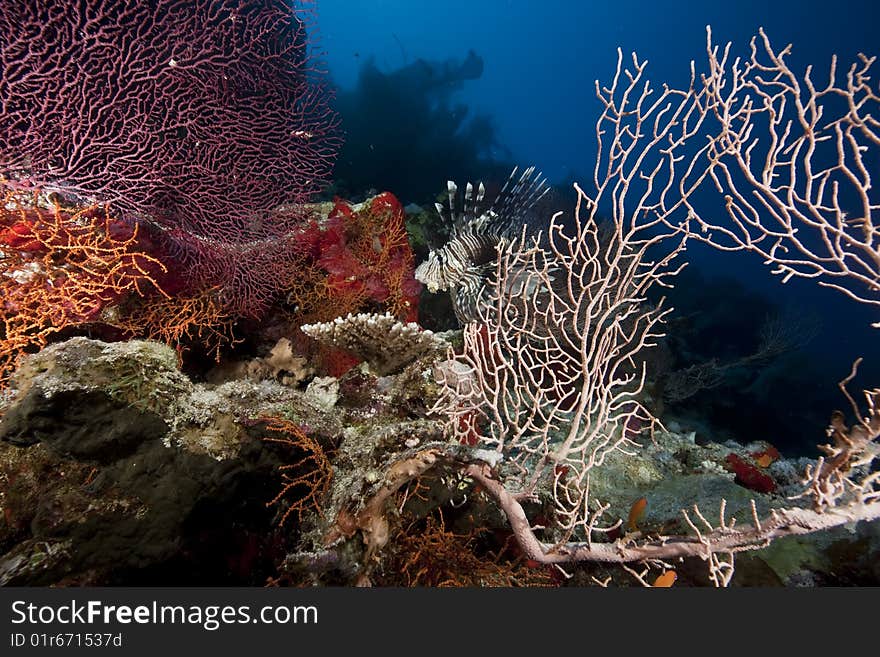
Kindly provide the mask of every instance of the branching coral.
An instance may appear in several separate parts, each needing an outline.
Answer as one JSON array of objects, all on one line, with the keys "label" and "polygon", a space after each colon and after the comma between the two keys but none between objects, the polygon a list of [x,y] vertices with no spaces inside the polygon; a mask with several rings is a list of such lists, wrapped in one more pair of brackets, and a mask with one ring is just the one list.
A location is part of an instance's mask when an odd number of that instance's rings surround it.
[{"label": "branching coral", "polygon": [[829,510],[843,502],[877,506],[880,502],[880,471],[872,471],[871,465],[880,453],[880,388],[864,392],[868,411],[864,416],[855,401],[846,389],[846,385],[855,377],[861,358],[854,363],[849,376],[840,383],[840,388],[850,402],[857,421],[853,426],[847,426],[844,413],[836,410],[832,415],[828,431],[831,442],[820,446],[825,456],[807,470],[805,480],[808,487],[804,494],[812,499],[814,509],[818,511]]},{"label": "branching coral", "polygon": [[[289,281],[287,302],[294,312],[294,322],[299,325],[324,323],[353,313],[384,311],[408,323],[416,320],[418,313],[418,302],[421,286],[414,278],[413,254],[404,228],[404,212],[398,200],[391,193],[383,193],[356,207],[337,199],[325,223],[314,221],[300,232],[300,250],[304,257],[295,277]],[[334,346],[320,345],[317,349],[316,359],[320,370],[338,377],[359,361],[349,353]]]},{"label": "branching coral", "polygon": [[238,242],[282,235],[291,227],[270,214],[282,202],[303,202],[328,176],[340,141],[335,129],[338,119],[329,106],[330,97],[310,47],[311,0],[290,3],[282,0],[86,0],[74,4],[63,0],[9,0],[0,5],[0,30],[5,35],[0,50],[0,171],[22,185],[44,188],[55,184],[80,197],[112,202],[125,218],[147,218],[170,229],[225,242]]},{"label": "branching coral", "polygon": [[283,500],[288,500],[288,504],[278,523],[282,526],[294,512],[299,518],[305,511],[314,511],[320,513],[322,498],[329,489],[333,470],[327,454],[317,441],[310,437],[294,422],[277,418],[265,418],[266,428],[270,435],[265,438],[266,441],[281,444],[303,455],[295,461],[280,467],[283,485],[278,494],[266,506],[278,504]]},{"label": "branching coral", "polygon": [[[619,53],[617,71],[610,86],[595,85],[603,109],[595,128],[599,143],[592,200],[580,188],[573,226],[564,226],[554,216],[546,239],[522,240],[500,250],[488,306],[466,330],[464,352],[439,371],[443,393],[435,409],[446,416],[447,432],[467,445],[473,436],[492,453],[463,459],[462,470],[502,508],[523,551],[540,564],[593,561],[621,564],[698,557],[707,562],[711,580],[718,586],[731,582],[735,553],[761,548],[776,539],[880,518],[880,474],[876,470],[880,421],[877,390],[865,391],[867,411],[863,413],[845,390],[856,369],[840,384],[858,419],[848,427],[841,412],[833,415],[824,457],[806,470],[802,494],[812,505],[773,507],[762,518],[753,499],[750,524],[736,522],[723,499],[714,522],[696,505],[682,512],[687,530],[679,535],[625,536],[612,541],[601,519],[608,507],[590,496],[591,475],[611,453],[638,448],[630,431],[639,415],[645,351],[658,336],[663,313],[645,301],[648,289],[670,283],[669,256],[683,249],[683,239],[702,239],[721,249],[759,251],[784,279],[806,276],[864,303],[877,304],[878,254],[872,215],[877,209],[863,155],[879,143],[872,123],[863,113],[877,101],[865,75],[874,58],[861,57],[838,87],[834,65],[827,86],[817,89],[808,76],[803,87],[783,61],[789,49],[777,53],[761,34],[770,65],[762,65],[754,40],[751,61],[736,60],[727,80],[728,51],[707,45],[711,72],[698,80],[693,64],[688,88],[654,91],[644,77],[645,63],[633,55],[631,68]],[[714,225],[700,218],[696,192],[709,183],[725,195],[730,226]],[[526,503],[543,495],[555,504],[555,537],[539,537]],[[738,475],[768,493],[775,483],[737,457],[730,460]],[[612,208],[610,240],[599,242],[593,206],[605,202]],[[843,117],[823,119],[823,99],[842,97]],[[769,145],[763,153],[753,130],[761,119],[769,119]],[[828,167],[813,159],[818,146],[830,147]],[[842,207],[852,191],[857,214],[852,221]],[[795,113],[792,122],[778,118],[787,106]],[[448,452],[434,455],[438,463],[449,462]],[[522,301],[522,290],[537,290]]]},{"label": "branching coral", "polygon": [[219,361],[223,349],[234,345],[239,341],[234,332],[235,320],[223,308],[218,298],[216,289],[209,289],[195,296],[184,295],[152,297],[148,300],[138,299],[123,308],[116,308],[114,314],[102,317],[107,323],[123,330],[129,335],[158,340],[175,347],[179,354],[195,342],[206,352]]},{"label": "branching coral", "polygon": [[428,448],[396,461],[389,465],[379,486],[372,496],[365,500],[361,508],[355,513],[343,508],[325,535],[323,541],[324,547],[329,547],[346,538],[350,537],[360,530],[366,549],[365,560],[368,567],[361,577],[367,579],[370,567],[380,551],[389,541],[391,532],[387,514],[388,502],[405,484],[417,480],[421,475],[435,467],[442,452],[434,448]]},{"label": "branching coral", "polygon": [[337,318],[331,322],[301,326],[302,331],[318,341],[346,350],[365,362],[380,376],[398,372],[411,362],[430,354],[438,354],[445,350],[447,343],[429,331],[424,330],[415,323],[403,324],[389,314],[382,315],[362,313]]},{"label": "branching coral", "polygon": [[7,378],[19,355],[28,349],[43,347],[52,335],[72,326],[101,320],[101,312],[127,295],[163,295],[156,282],[166,270],[165,265],[142,249],[138,227],[131,227],[114,219],[103,205],[76,209],[63,208],[58,202],[43,203],[39,195],[7,193],[0,207],[0,291],[2,295],[0,314],[3,330],[0,342],[0,382]]},{"label": "branching coral", "polygon": [[559,584],[550,574],[547,568],[531,568],[521,559],[511,559],[502,554],[477,554],[476,545],[482,532],[475,528],[464,535],[448,530],[441,514],[438,519],[432,515],[427,518],[423,526],[411,525],[395,537],[395,557],[392,561],[390,568],[404,577],[406,585],[412,587],[468,587],[472,586],[491,587],[528,587],[553,586]]},{"label": "branching coral", "polygon": [[877,58],[861,54],[845,68],[833,57],[828,75],[817,78],[811,65],[801,76],[787,62],[793,47],[774,48],[763,29],[751,40],[749,57],[731,57],[730,44],[722,48],[712,43],[711,31],[707,31],[708,72],[702,77],[707,94],[705,101],[716,124],[700,145],[707,163],[693,170],[693,183],[708,175],[714,189],[724,197],[727,220],[707,219],[694,209],[682,225],[692,237],[725,251],[746,251],[756,254],[785,283],[795,276],[814,280],[819,285],[837,290],[853,300],[876,308],[880,306],[880,233],[876,222],[880,206],[872,179],[880,144],[877,116],[880,109],[880,94],[872,70]]},{"label": "branching coral", "polygon": [[279,205],[306,203],[328,178],[341,142],[329,88],[323,83],[311,29],[313,1],[257,0],[89,0],[73,3],[63,0],[7,0],[0,5],[0,174],[16,189],[52,189],[83,203],[111,203],[115,217],[152,226],[195,296],[206,288],[221,287],[220,298],[226,310],[244,316],[259,316],[295,269],[284,250],[295,249],[287,238],[303,222],[300,214],[276,212]]}]

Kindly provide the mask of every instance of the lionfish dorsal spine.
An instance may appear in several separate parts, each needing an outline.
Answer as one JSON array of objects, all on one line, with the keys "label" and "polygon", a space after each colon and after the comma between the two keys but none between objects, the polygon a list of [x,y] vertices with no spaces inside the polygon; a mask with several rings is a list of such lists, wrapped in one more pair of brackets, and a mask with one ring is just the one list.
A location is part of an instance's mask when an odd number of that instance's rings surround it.
[{"label": "lionfish dorsal spine", "polygon": [[514,169],[490,209],[503,220],[505,229],[519,229],[527,220],[528,212],[551,190],[541,172],[535,173],[535,166],[525,168],[521,175],[517,178],[518,167]]},{"label": "lionfish dorsal spine", "polygon": [[473,183],[468,182],[465,189],[464,198],[463,215],[466,222],[470,222],[475,214],[475,206],[473,202]]},{"label": "lionfish dorsal spine", "polygon": [[454,181],[448,179],[447,184],[447,191],[448,195],[449,207],[451,217],[455,218],[455,206],[457,190],[457,186]]}]

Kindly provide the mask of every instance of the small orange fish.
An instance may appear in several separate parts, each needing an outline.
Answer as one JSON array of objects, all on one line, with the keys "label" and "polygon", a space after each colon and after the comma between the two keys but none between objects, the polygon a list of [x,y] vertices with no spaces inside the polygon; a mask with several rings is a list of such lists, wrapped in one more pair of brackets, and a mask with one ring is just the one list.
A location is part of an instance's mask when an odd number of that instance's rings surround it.
[{"label": "small orange fish", "polygon": [[633,503],[628,516],[627,526],[630,531],[638,531],[637,523],[641,520],[645,513],[647,505],[647,500],[645,497],[641,497]]},{"label": "small orange fish", "polygon": [[672,587],[677,579],[677,573],[673,570],[669,570],[664,572],[656,578],[652,586],[655,587]]},{"label": "small orange fish", "polygon": [[755,458],[755,461],[758,466],[762,468],[767,468],[772,464],[774,460],[772,456],[765,453]]}]

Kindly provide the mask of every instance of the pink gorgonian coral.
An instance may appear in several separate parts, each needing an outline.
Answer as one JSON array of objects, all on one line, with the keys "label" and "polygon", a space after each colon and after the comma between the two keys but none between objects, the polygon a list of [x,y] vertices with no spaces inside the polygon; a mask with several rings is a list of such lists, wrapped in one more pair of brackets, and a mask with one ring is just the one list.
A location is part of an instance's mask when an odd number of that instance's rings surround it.
[{"label": "pink gorgonian coral", "polygon": [[[313,58],[308,32],[313,2],[271,0],[4,0],[0,5],[0,175],[11,188],[55,190],[83,202],[109,202],[123,218],[158,227],[187,271],[217,270],[220,285],[240,279],[240,258],[226,258],[227,252],[265,252],[258,244],[287,234],[301,219],[296,212],[273,212],[280,204],[305,202],[329,177],[340,142],[337,116],[330,107],[330,95]],[[254,311],[249,299],[230,302],[235,310]],[[228,262],[235,271],[226,272],[221,263]],[[248,281],[263,289],[266,281]],[[274,271],[273,283],[285,277]]]},{"label": "pink gorgonian coral", "polygon": [[91,200],[109,201],[125,214],[212,239],[257,239],[287,231],[269,221],[269,211],[281,203],[302,201],[315,191],[329,174],[339,142],[334,133],[337,121],[308,52],[306,25],[310,7],[279,0],[3,0],[0,13],[0,172],[14,182],[44,189],[55,187]]}]

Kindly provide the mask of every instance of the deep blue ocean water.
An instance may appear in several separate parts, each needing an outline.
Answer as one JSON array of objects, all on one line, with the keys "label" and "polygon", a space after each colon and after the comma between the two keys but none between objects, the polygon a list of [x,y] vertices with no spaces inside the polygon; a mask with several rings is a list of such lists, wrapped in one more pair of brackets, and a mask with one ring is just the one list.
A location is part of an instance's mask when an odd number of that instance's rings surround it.
[{"label": "deep blue ocean water", "polygon": [[880,53],[880,3],[870,0],[843,0],[833,3],[810,0],[738,0],[734,2],[676,2],[660,1],[599,2],[566,0],[448,0],[439,3],[420,0],[320,0],[318,21],[327,62],[335,82],[343,88],[355,85],[363,60],[373,55],[380,70],[390,71],[421,57],[432,61],[464,56],[471,48],[486,61],[482,78],[463,87],[458,98],[476,112],[491,115],[502,141],[522,162],[535,162],[553,179],[559,180],[580,172],[590,173],[594,147],[595,79],[608,80],[613,72],[618,47],[649,60],[652,79],[680,83],[686,80],[690,59],[705,60],[706,26],[712,25],[715,42],[732,42],[741,55],[746,53],[749,40],[762,26],[777,46],[793,43],[792,64],[825,66],[833,53],[848,62],[859,52]]}]

